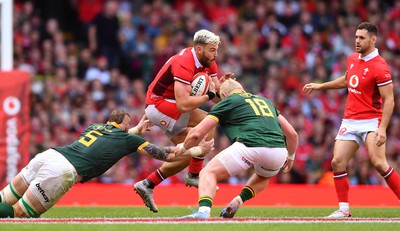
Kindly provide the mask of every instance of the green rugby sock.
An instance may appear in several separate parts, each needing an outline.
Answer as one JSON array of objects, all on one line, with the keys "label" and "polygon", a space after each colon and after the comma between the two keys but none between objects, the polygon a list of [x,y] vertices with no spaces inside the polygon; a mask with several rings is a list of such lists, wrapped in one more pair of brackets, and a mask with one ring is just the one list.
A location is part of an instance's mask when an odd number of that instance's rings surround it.
[{"label": "green rugby sock", "polygon": [[199,207],[206,206],[206,207],[210,207],[211,209],[213,201],[211,197],[207,196],[201,196],[198,201],[199,203]]},{"label": "green rugby sock", "polygon": [[242,190],[239,196],[240,196],[243,202],[244,202],[254,197],[255,196],[255,192],[254,191],[251,187],[247,186],[245,186]]},{"label": "green rugby sock", "polygon": [[4,203],[0,203],[0,218],[14,218],[14,208],[10,205]]}]

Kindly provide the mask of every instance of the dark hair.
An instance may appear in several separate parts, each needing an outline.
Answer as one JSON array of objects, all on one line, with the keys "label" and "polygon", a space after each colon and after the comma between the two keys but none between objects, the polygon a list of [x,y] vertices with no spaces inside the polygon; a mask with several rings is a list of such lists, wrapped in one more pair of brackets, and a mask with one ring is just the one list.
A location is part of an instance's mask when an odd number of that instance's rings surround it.
[{"label": "dark hair", "polygon": [[377,26],[371,23],[367,22],[362,22],[357,28],[357,30],[362,30],[364,29],[368,31],[368,33],[369,33],[373,36],[377,36],[378,32],[378,30]]},{"label": "dark hair", "polygon": [[120,109],[114,109],[110,114],[108,121],[111,122],[116,122],[117,124],[121,124],[123,121],[126,115],[130,117],[130,115],[126,110]]}]

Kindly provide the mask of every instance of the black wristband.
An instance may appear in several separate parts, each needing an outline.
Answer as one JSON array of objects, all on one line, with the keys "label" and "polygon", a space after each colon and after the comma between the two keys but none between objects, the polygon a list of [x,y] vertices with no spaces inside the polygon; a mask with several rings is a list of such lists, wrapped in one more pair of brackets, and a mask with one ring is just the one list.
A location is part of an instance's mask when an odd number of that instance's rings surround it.
[{"label": "black wristband", "polygon": [[215,97],[215,93],[213,92],[208,91],[206,94],[208,95],[209,99],[210,100],[211,100]]},{"label": "black wristband", "polygon": [[216,97],[221,98],[220,94],[218,93],[220,92],[216,92]]}]

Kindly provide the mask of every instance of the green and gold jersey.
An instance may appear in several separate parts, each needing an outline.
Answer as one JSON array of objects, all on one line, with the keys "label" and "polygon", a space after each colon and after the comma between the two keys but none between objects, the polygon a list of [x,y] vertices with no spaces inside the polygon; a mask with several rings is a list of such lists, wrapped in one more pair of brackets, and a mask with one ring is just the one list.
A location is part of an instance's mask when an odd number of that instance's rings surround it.
[{"label": "green and gold jersey", "polygon": [[139,136],[130,134],[122,130],[115,124],[105,124],[97,123],[89,126],[84,130],[76,141],[70,145],[56,148],[54,148],[68,159],[76,169],[79,175],[83,177],[82,182],[87,181],[102,174],[110,168],[123,157],[132,153],[140,150],[149,143],[146,140]]},{"label": "green and gold jersey", "polygon": [[227,136],[232,143],[237,141],[242,143],[249,147],[286,147],[286,142],[277,117],[279,112],[272,102],[265,98],[242,91],[236,91],[227,97],[212,108],[207,117],[214,119],[219,123]]}]

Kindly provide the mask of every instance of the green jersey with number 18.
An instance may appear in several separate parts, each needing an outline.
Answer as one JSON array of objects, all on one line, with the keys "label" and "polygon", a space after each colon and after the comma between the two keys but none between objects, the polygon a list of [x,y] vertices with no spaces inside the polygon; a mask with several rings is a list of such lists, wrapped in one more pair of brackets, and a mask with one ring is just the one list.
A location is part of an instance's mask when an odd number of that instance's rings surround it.
[{"label": "green jersey with number 18", "polygon": [[255,95],[242,91],[234,91],[233,93],[217,104],[212,108],[207,117],[214,119],[219,123],[227,136],[232,143],[236,141],[243,143],[248,147],[286,147],[285,139],[278,120],[279,111],[277,109],[270,100],[260,96]]},{"label": "green jersey with number 18", "polygon": [[87,181],[102,174],[110,168],[122,158],[127,155],[140,150],[149,143],[140,136],[132,135],[122,130],[112,123],[110,124],[105,124],[97,123],[89,126],[84,130],[76,141],[70,145],[56,148],[53,148],[66,157],[76,169],[79,175],[83,177],[82,182]]}]

